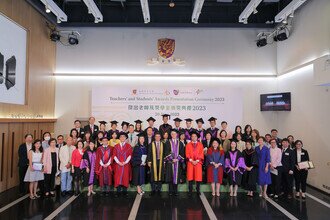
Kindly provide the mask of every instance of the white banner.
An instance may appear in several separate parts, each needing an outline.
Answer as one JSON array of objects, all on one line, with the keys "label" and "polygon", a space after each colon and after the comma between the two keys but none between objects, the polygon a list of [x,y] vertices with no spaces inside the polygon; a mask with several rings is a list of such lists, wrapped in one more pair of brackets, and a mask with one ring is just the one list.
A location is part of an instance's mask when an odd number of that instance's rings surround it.
[{"label": "white banner", "polygon": [[134,124],[134,120],[139,119],[143,121],[143,128],[147,127],[146,119],[153,116],[156,120],[155,124],[158,126],[162,123],[162,119],[161,115],[166,113],[171,115],[170,125],[174,124],[172,119],[178,117],[182,119],[189,118],[195,120],[202,117],[205,123],[205,127],[209,127],[207,120],[212,116],[218,118],[218,126],[222,120],[227,121],[230,128],[233,129],[237,125],[241,124],[242,120],[242,94],[240,89],[234,88],[209,88],[181,87],[177,88],[159,87],[134,88],[124,87],[104,87],[102,88],[94,88],[92,91],[92,114],[98,120],[104,120],[108,122],[112,120],[123,121],[127,121]]}]

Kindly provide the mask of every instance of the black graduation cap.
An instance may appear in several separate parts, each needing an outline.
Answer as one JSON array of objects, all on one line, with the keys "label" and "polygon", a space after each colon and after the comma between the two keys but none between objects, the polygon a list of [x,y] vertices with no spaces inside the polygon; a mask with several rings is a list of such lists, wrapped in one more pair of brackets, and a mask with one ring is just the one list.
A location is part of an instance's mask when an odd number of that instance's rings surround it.
[{"label": "black graduation cap", "polygon": [[188,118],[184,120],[187,122],[190,122],[194,120],[190,118]]},{"label": "black graduation cap", "polygon": [[133,121],[137,124],[142,124],[142,121],[138,119],[138,120]]},{"label": "black graduation cap", "polygon": [[129,125],[129,123],[125,121],[124,120],[121,124],[121,126],[127,125],[128,127]]},{"label": "black graduation cap", "polygon": [[118,121],[114,120],[109,122],[112,124],[110,125],[117,124],[118,124]]},{"label": "black graduation cap", "polygon": [[100,124],[106,125],[108,123],[105,121],[99,121]]},{"label": "black graduation cap", "polygon": [[200,123],[204,124],[204,122],[202,118],[198,118],[200,119],[196,119],[196,123],[202,122]]},{"label": "black graduation cap", "polygon": [[176,118],[174,119],[172,120],[176,122],[180,122],[183,121],[179,118]]},{"label": "black graduation cap", "polygon": [[147,122],[151,121],[155,122],[157,120],[152,117],[150,117],[146,120]]},{"label": "black graduation cap", "polygon": [[170,115],[168,114],[164,114],[160,116],[164,117],[162,118],[167,117],[170,119]]},{"label": "black graduation cap", "polygon": [[125,132],[121,131],[119,134],[119,137],[123,135],[127,138],[126,139],[128,138],[128,134]]},{"label": "black graduation cap", "polygon": [[193,136],[191,135],[196,134],[199,139],[200,135],[197,131],[194,130],[190,132],[190,136]]},{"label": "black graduation cap", "polygon": [[176,132],[178,135],[179,131],[176,129],[171,129],[171,132]]},{"label": "black graduation cap", "polygon": [[145,136],[144,132],[139,132],[141,133],[137,134],[137,137],[144,137]]},{"label": "black graduation cap", "polygon": [[210,122],[210,121],[214,121],[218,119],[217,118],[211,117],[207,120]]}]

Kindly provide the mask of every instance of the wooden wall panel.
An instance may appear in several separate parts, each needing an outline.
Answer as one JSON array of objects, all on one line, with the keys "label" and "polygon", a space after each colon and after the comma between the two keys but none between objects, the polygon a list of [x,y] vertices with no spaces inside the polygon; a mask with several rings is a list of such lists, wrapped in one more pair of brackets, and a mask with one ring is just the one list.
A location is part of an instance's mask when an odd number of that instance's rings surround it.
[{"label": "wooden wall panel", "polygon": [[42,139],[42,134],[47,131],[51,133],[53,138],[54,134],[54,123],[39,123],[39,134],[40,134],[39,138]]},{"label": "wooden wall panel", "polygon": [[41,138],[39,132],[40,134],[39,129],[39,124],[37,123],[23,123],[23,135],[27,134],[29,133],[33,135],[34,139],[39,139]]},{"label": "wooden wall panel", "polygon": [[21,123],[10,123],[9,126],[9,133],[8,148],[7,155],[8,159],[7,180],[7,188],[11,188],[18,185],[19,184],[18,167],[18,149],[20,144],[23,143],[24,139],[23,128],[23,124]]},{"label": "wooden wall panel", "polygon": [[0,124],[0,192],[1,192],[7,189],[7,179],[8,159],[7,154],[8,156],[7,150],[9,134],[8,133],[8,124],[2,123],[4,124]]},{"label": "wooden wall panel", "polygon": [[49,31],[47,27],[45,18],[41,15],[31,6],[24,0],[0,0],[0,12],[14,21],[23,27],[27,29],[28,34],[27,69],[27,78],[26,105],[16,105],[0,103],[0,118],[4,118],[9,117],[13,114],[36,115],[42,115],[46,118],[54,118],[55,94],[55,80],[52,76],[55,70],[56,54],[56,43],[49,40]]}]

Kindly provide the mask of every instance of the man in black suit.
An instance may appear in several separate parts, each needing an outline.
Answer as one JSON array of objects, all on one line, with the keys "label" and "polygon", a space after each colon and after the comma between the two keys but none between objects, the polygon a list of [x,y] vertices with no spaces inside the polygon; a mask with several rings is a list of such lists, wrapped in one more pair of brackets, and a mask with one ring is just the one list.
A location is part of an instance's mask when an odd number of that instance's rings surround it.
[{"label": "man in black suit", "polygon": [[290,149],[289,144],[288,138],[284,138],[281,143],[282,143],[282,161],[281,159],[282,167],[282,188],[284,195],[288,197],[288,198],[292,198],[293,182],[293,174],[295,163],[294,153],[292,149]]},{"label": "man in black suit", "polygon": [[276,129],[272,129],[271,132],[271,138],[276,140],[276,143],[279,148],[282,148],[282,141],[278,136],[278,130]]},{"label": "man in black suit", "polygon": [[99,127],[93,123],[95,123],[95,117],[91,116],[90,118],[89,116],[89,124],[84,127],[84,132],[90,131],[89,132],[91,133],[91,137],[95,140],[97,138],[97,134],[99,130]]},{"label": "man in black suit", "polygon": [[170,120],[170,115],[168,114],[163,114],[162,116],[163,120],[163,124],[159,126],[159,131],[161,135],[162,140],[164,138],[164,134],[166,133],[170,134],[172,127],[172,126],[168,124],[169,118]]},{"label": "man in black suit", "polygon": [[26,183],[25,185],[24,178],[26,173],[29,165],[28,155],[28,151],[32,148],[33,137],[32,134],[26,134],[25,137],[25,143],[24,143],[19,146],[18,153],[18,158],[19,176],[19,190],[20,194],[24,194],[27,192],[26,187]]},{"label": "man in black suit", "polygon": [[82,140],[84,137],[85,133],[83,128],[81,128],[81,121],[79,120],[75,120],[74,123],[74,127],[78,132],[78,138],[79,136]]},{"label": "man in black suit", "polygon": [[154,140],[153,131],[152,127],[148,127],[146,130],[146,133],[144,146],[149,146]]}]

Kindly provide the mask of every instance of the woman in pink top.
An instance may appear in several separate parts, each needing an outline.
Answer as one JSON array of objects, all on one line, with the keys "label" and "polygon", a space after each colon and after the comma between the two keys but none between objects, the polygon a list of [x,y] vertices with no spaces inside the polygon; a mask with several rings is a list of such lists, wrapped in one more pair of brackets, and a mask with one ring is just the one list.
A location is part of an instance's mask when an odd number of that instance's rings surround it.
[{"label": "woman in pink top", "polygon": [[82,159],[83,154],[84,152],[83,147],[84,149],[84,144],[82,140],[79,140],[77,143],[77,149],[75,149],[72,153],[71,162],[72,170],[71,168],[72,175],[74,179],[74,189],[75,195],[79,195],[80,191],[81,179],[81,171],[80,167]]},{"label": "woman in pink top", "polygon": [[275,139],[271,139],[270,141],[271,149],[270,147],[271,164],[270,166],[272,183],[270,187],[270,192],[271,192],[270,196],[274,196],[274,198],[278,198],[278,196],[280,192],[281,181],[281,177],[282,163],[281,165],[282,154],[281,149],[277,147],[277,144]]}]

